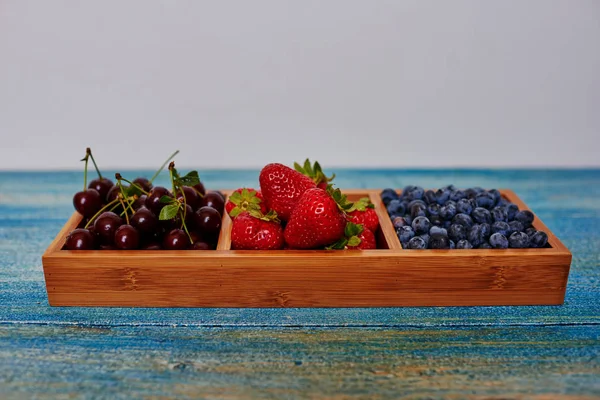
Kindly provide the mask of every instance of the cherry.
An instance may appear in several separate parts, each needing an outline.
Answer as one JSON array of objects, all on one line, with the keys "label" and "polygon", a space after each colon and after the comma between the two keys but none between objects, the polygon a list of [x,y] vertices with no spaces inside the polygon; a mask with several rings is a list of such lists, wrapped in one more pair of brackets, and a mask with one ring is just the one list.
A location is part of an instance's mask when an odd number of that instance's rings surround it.
[{"label": "cherry", "polygon": [[161,250],[162,248],[160,244],[155,242],[151,242],[141,247],[141,250]]},{"label": "cherry", "polygon": [[[121,191],[118,185],[113,185],[109,190],[106,196],[106,203],[109,203],[113,201],[118,197],[121,192]],[[127,186],[123,186],[123,190],[127,190]]]},{"label": "cherry", "polygon": [[132,207],[135,210],[137,210],[141,208],[141,207],[145,207],[145,203],[147,196],[142,194],[133,202]]},{"label": "cherry", "polygon": [[135,184],[136,184],[141,187],[144,191],[148,192],[153,188],[153,184],[146,178],[142,177],[138,177],[132,182]]},{"label": "cherry", "polygon": [[169,190],[163,187],[157,186],[152,189],[146,199],[145,203],[146,207],[156,215],[159,215],[161,210],[166,204],[160,202],[161,197],[164,196],[173,197]]},{"label": "cherry", "polygon": [[149,210],[145,207],[141,207],[136,211],[130,219],[131,225],[139,230],[142,234],[148,234],[153,233],[158,225],[158,218]]},{"label": "cherry", "polygon": [[165,235],[163,242],[163,247],[168,250],[184,250],[190,247],[190,241],[187,235],[184,230],[178,229],[174,229]]},{"label": "cherry", "polygon": [[224,208],[224,202],[225,204],[224,197],[220,193],[213,191],[208,191],[201,199],[199,204],[199,208],[206,206],[211,207],[218,211],[222,215]]},{"label": "cherry", "polygon": [[211,249],[211,245],[205,242],[201,241],[197,241],[192,245],[192,249],[195,250],[209,250]]},{"label": "cherry", "polygon": [[88,230],[79,228],[72,231],[67,237],[65,243],[65,249],[70,250],[90,250],[94,249],[95,245],[95,240],[93,234]]},{"label": "cherry", "polygon": [[133,226],[129,225],[121,225],[115,232],[114,242],[116,247],[122,250],[131,250],[136,249],[139,245],[139,234],[137,230]]},{"label": "cherry", "polygon": [[90,217],[94,215],[99,211],[102,206],[102,201],[100,195],[97,190],[93,189],[87,189],[87,190],[76,193],[73,198],[73,204],[75,208],[79,213],[85,217]]},{"label": "cherry", "polygon": [[96,233],[102,244],[109,245],[114,243],[114,236],[116,231],[123,223],[122,219],[116,214],[112,212],[104,212],[98,217],[94,223],[94,230]]},{"label": "cherry", "polygon": [[[200,197],[195,190],[191,187],[187,186],[183,186],[183,188],[182,189],[185,195],[185,200],[186,204],[190,205],[194,210],[198,208],[198,204],[200,200]],[[183,196],[180,191],[177,196],[177,200],[183,201]]]},{"label": "cherry", "polygon": [[93,180],[89,183],[88,188],[97,190],[101,198],[104,202],[108,193],[111,188],[114,187],[114,183],[110,179],[104,178],[98,178]]},{"label": "cherry", "polygon": [[194,214],[194,222],[196,227],[202,231],[209,234],[218,232],[220,231],[222,218],[220,213],[215,209],[211,207],[205,206],[198,209]]},{"label": "cherry", "polygon": [[199,183],[193,186],[200,194],[204,195],[206,192],[205,188],[202,182],[199,182]]}]

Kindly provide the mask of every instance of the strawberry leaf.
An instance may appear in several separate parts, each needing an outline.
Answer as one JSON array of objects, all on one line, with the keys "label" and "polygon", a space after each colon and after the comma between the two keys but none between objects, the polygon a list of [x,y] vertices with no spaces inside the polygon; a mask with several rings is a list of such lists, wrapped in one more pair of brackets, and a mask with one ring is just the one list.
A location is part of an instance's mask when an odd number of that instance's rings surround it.
[{"label": "strawberry leaf", "polygon": [[352,247],[356,247],[361,243],[361,239],[360,238],[356,236],[352,236],[348,241],[347,246]]},{"label": "strawberry leaf", "polygon": [[331,245],[326,247],[325,249],[330,250],[344,250],[346,247],[348,243],[348,241],[346,238],[342,238],[338,240],[338,241]]},{"label": "strawberry leaf", "polygon": [[164,206],[161,211],[159,216],[159,220],[169,220],[175,218],[178,212],[179,208],[179,204],[171,204]]},{"label": "strawberry leaf", "polygon": [[355,224],[351,222],[346,223],[345,232],[345,236],[348,238],[359,235],[363,232],[364,228],[365,227],[361,224]]},{"label": "strawberry leaf", "polygon": [[318,185],[321,183],[327,183],[331,181],[335,178],[335,173],[330,177],[328,177],[324,174],[320,165],[318,162],[315,162],[313,166],[307,157],[302,167],[298,162],[294,162],[294,168],[295,170],[312,179],[315,184]]}]

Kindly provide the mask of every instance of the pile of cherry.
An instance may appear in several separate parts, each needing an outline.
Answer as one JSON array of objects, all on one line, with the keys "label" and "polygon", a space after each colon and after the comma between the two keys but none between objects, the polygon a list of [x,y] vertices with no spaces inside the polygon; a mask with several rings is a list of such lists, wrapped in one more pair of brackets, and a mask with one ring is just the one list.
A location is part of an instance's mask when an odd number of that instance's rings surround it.
[{"label": "pile of cherry", "polygon": [[[174,153],[162,166],[151,179],[139,177],[131,181],[122,177],[119,173],[115,174],[116,183],[105,177],[100,172],[89,147],[85,154],[84,189],[73,196],[74,207],[83,217],[82,223],[67,236],[64,247],[67,250],[133,250],[137,249],[150,250],[183,250],[187,249],[204,250],[215,249],[220,231],[225,200],[223,194],[217,191],[206,191],[195,170],[181,176],[175,167],[174,162],[168,164],[172,190],[159,186],[153,186],[153,181],[178,152]],[[87,184],[87,168],[90,159],[93,163],[99,177]]]}]

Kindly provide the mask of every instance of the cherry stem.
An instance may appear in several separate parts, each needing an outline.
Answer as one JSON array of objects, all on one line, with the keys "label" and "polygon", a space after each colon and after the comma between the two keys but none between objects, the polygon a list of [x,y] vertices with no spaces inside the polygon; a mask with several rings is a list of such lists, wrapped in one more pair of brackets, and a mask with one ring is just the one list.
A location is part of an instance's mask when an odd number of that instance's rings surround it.
[{"label": "cherry stem", "polygon": [[110,202],[103,207],[91,218],[90,219],[85,226],[84,229],[87,229],[94,220],[102,213],[108,208],[114,205],[118,202],[118,199],[114,199],[114,200]]},{"label": "cherry stem", "polygon": [[88,155],[86,155],[84,159],[85,163],[84,172],[84,186],[83,191],[85,192],[87,189],[87,178],[88,160]]},{"label": "cherry stem", "polygon": [[204,198],[204,195],[197,189],[193,186],[190,187],[201,197],[199,198]]},{"label": "cherry stem", "polygon": [[118,199],[122,206],[125,210],[125,216],[127,225],[131,224],[129,222],[128,212],[127,214],[126,210],[127,212],[127,207],[126,207],[124,202],[123,199],[119,198]]},{"label": "cherry stem", "polygon": [[177,150],[170,156],[169,157],[156,172],[150,180],[151,183],[155,180],[162,171],[172,158],[173,159],[179,152],[179,150]]},{"label": "cherry stem", "polygon": [[126,179],[122,177],[119,178],[124,181],[132,186],[133,186],[139,189],[143,194],[148,195],[149,195],[149,192],[145,191],[141,186]]},{"label": "cherry stem", "polygon": [[123,201],[123,200],[121,202],[123,206],[125,213],[127,224],[129,224],[128,216],[127,211],[128,207],[131,210],[132,216],[135,212],[131,205],[131,203],[128,196],[126,196],[121,180],[124,180],[120,174],[121,173],[117,173],[116,172],[115,177],[117,180],[117,184],[119,187],[122,197],[127,203],[126,207]]},{"label": "cherry stem", "polygon": [[182,221],[183,221],[182,226],[187,235],[189,239],[191,244],[193,245],[194,243],[190,233],[189,232],[187,227],[185,223],[185,218],[183,218]]},{"label": "cherry stem", "polygon": [[175,184],[173,170],[175,166],[174,162],[171,162],[169,166],[170,178],[172,186],[172,191],[175,198],[177,197],[176,190],[176,186]]},{"label": "cherry stem", "polygon": [[100,179],[103,179],[102,175],[97,165],[93,156],[90,148],[87,148],[86,151],[87,154],[85,155],[87,156],[89,155],[93,163],[97,173]]}]

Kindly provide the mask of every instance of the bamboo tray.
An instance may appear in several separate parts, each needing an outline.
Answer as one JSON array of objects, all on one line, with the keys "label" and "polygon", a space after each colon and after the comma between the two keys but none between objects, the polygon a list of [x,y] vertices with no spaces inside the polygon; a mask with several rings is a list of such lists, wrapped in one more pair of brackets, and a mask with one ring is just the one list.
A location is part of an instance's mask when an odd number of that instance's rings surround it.
[{"label": "bamboo tray", "polygon": [[[230,250],[231,219],[225,214],[217,249],[212,251],[72,251],[62,250],[66,235],[80,223],[81,215],[74,213],[43,255],[42,261],[50,306],[203,307],[358,307],[535,305],[558,305],[563,304],[571,260],[571,253],[536,216],[533,226],[548,233],[550,247],[541,249],[473,250],[403,250],[377,190],[343,190],[350,200],[368,196],[375,205],[381,226],[377,236],[380,249],[363,251],[333,251],[320,250],[298,251],[248,251]],[[511,190],[501,190],[502,195],[522,210],[529,209]]]}]

